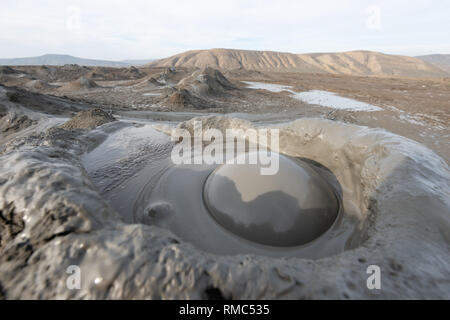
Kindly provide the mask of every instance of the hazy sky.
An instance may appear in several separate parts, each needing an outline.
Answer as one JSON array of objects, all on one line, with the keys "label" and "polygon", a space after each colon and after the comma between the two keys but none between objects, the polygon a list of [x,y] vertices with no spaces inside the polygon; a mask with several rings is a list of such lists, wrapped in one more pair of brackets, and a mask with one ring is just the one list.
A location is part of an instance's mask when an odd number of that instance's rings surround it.
[{"label": "hazy sky", "polygon": [[158,0],[88,0],[84,1],[30,0],[0,0],[0,58],[34,56],[49,53],[69,54],[82,57],[114,60],[160,58],[188,50],[214,48],[232,48],[281,51],[298,53],[354,50],[359,49],[379,51],[396,54],[415,55],[433,53],[450,53],[450,0],[327,0],[297,1],[193,0],[186,1]]}]

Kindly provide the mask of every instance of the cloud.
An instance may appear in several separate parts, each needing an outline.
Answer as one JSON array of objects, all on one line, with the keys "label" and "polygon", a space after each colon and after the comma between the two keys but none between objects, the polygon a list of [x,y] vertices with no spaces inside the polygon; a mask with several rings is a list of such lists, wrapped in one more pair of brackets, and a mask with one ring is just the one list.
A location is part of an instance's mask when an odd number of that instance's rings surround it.
[{"label": "cloud", "polygon": [[[431,51],[442,51],[450,41],[446,30],[450,30],[450,23],[445,13],[450,10],[449,1],[401,0],[396,1],[380,0],[341,0],[291,1],[287,0],[271,1],[232,0],[224,1],[199,0],[185,1],[166,0],[162,1],[144,0],[83,0],[66,2],[50,0],[33,1],[29,0],[9,1],[0,12],[0,40],[2,44],[1,57],[29,56],[47,53],[65,53],[90,58],[115,59],[165,57],[185,50],[220,47],[298,52],[337,51],[374,48],[380,51],[397,46],[401,49],[423,47]],[[423,53],[412,50],[403,54]]]}]

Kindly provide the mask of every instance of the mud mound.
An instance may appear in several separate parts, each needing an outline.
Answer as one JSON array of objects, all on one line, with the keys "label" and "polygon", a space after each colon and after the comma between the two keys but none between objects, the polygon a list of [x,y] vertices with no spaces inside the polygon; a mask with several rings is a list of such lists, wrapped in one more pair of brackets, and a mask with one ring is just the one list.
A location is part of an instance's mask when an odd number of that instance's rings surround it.
[{"label": "mud mound", "polygon": [[[69,82],[78,80],[82,77],[91,78],[91,74],[97,71],[98,68],[88,67],[76,65],[72,65],[54,66],[21,66],[16,68],[31,75],[38,79],[43,80],[49,82]],[[115,69],[113,68],[104,68],[107,69]],[[101,78],[97,80],[104,80]],[[100,74],[103,72],[98,72]]]},{"label": "mud mound", "polygon": [[146,78],[142,81],[140,81],[134,86],[138,87],[145,88],[145,87],[156,88],[164,86],[164,83],[159,82],[155,77],[151,76],[151,77]]},{"label": "mud mound", "polygon": [[41,80],[33,80],[26,83],[25,86],[28,90],[39,92],[51,90],[57,88],[56,86],[53,86],[49,84],[45,81]]},{"label": "mud mound", "polygon": [[62,79],[57,79],[58,77],[57,72],[58,68],[57,67],[45,66],[17,66],[16,69],[28,74],[36,79],[39,79],[45,81],[57,81],[55,80],[68,81],[73,80],[80,77],[82,75],[78,75],[76,78],[66,79],[66,77],[60,78]]},{"label": "mud mound", "polygon": [[140,70],[133,66],[132,67],[124,69],[124,70],[122,73],[123,77],[131,80],[132,79],[139,79],[144,77],[146,73],[142,73]]},{"label": "mud mound", "polygon": [[[2,152],[5,144],[12,139],[17,136],[16,134],[29,127],[37,123],[37,121],[30,119],[27,115],[18,113],[14,111],[9,111],[0,104],[0,152]],[[2,237],[0,234],[0,246],[1,248]]]},{"label": "mud mound", "polygon": [[74,81],[75,79],[79,79],[84,76],[89,72],[90,68],[73,64],[59,66],[42,66],[44,67],[37,72],[43,76],[38,78],[49,81]]},{"label": "mud mound", "polygon": [[14,75],[6,74],[0,74],[0,84],[10,87],[19,87],[23,86],[26,82],[33,80],[34,79],[28,78],[29,79],[20,78]]},{"label": "mud mound", "polygon": [[9,67],[7,66],[0,66],[0,83],[7,86],[22,86],[29,81],[35,80],[35,78],[26,73],[20,71]]},{"label": "mud mound", "polygon": [[134,80],[141,79],[147,75],[135,67],[125,68],[100,67],[96,67],[88,73],[87,72],[86,77],[92,80],[103,81],[109,81],[130,80]]},{"label": "mud mound", "polygon": [[81,77],[81,78],[74,82],[74,84],[79,86],[81,88],[90,89],[99,87],[94,81],[85,77]]},{"label": "mud mound", "polygon": [[86,108],[85,105],[61,98],[48,95],[31,92],[27,90],[16,88],[11,88],[0,86],[0,90],[6,91],[4,97],[0,96],[0,104],[4,103],[6,105],[14,103],[26,108],[48,114],[63,115],[70,115]]},{"label": "mud mound", "polygon": [[61,124],[61,128],[70,130],[77,129],[93,129],[101,125],[112,122],[117,120],[110,114],[100,109],[91,109],[91,110],[79,112],[76,116],[62,125]]},{"label": "mud mound", "polygon": [[191,105],[193,99],[190,93],[186,90],[181,90],[174,92],[167,100],[171,105],[176,106],[185,107]]},{"label": "mud mound", "polygon": [[26,73],[38,79],[50,82],[68,82],[75,81],[83,77],[96,81],[104,81],[135,80],[140,79],[146,76],[146,73],[142,72],[141,70],[134,67],[125,68],[103,67],[90,67],[75,65],[64,65],[62,66],[20,66],[14,68],[21,72]]},{"label": "mud mound", "polygon": [[165,87],[176,86],[178,82],[185,78],[187,74],[191,72],[191,70],[180,69],[170,68],[147,68],[144,74],[142,70],[141,72],[145,75],[133,84],[138,87],[148,87],[146,86],[155,87]]},{"label": "mud mound", "polygon": [[77,80],[69,83],[63,86],[58,90],[62,91],[66,91],[73,92],[71,91],[89,90],[94,89],[99,87],[99,85],[94,81],[85,77],[81,77]]},{"label": "mud mound", "polygon": [[[167,88],[166,91],[168,98],[164,101],[166,105],[178,108],[188,108],[201,109],[214,108],[216,105],[214,98],[229,94],[231,90],[236,89],[231,82],[227,79],[217,70],[210,68],[204,68],[206,69],[194,71],[195,72],[179,81],[176,86]],[[166,75],[175,72],[168,69],[165,73]]]},{"label": "mud mound", "polygon": [[0,111],[0,133],[3,135],[7,135],[18,132],[30,126],[36,122],[32,120],[25,115],[18,115],[15,113],[11,112],[7,114],[4,116],[2,116]]},{"label": "mud mound", "polygon": [[78,72],[83,71],[88,69],[87,67],[81,66],[77,64],[66,64],[58,68],[59,69],[64,72]]},{"label": "mud mound", "polygon": [[177,90],[173,93],[165,100],[165,104],[167,104],[172,107],[179,108],[185,108],[204,109],[208,108],[208,103],[202,99],[195,96],[191,94],[188,90],[184,89],[179,89],[181,90]]},{"label": "mud mound", "polygon": [[175,68],[166,68],[165,70],[155,77],[155,78],[158,82],[163,84],[166,85],[175,84],[180,80],[180,76],[177,72]]},{"label": "mud mound", "polygon": [[94,81],[103,81],[107,80],[107,78],[104,74],[97,72],[99,71],[94,70],[92,71],[90,71],[86,76],[86,78],[90,79]]},{"label": "mud mound", "polygon": [[181,89],[185,89],[190,91],[197,95],[202,96],[220,96],[226,94],[228,90],[236,89],[226,77],[219,71],[215,69],[209,67],[202,70],[196,71],[190,76],[185,78],[178,83],[177,87]]},{"label": "mud mound", "polygon": [[20,72],[8,66],[0,66],[0,75],[7,75],[16,74],[20,73]]}]

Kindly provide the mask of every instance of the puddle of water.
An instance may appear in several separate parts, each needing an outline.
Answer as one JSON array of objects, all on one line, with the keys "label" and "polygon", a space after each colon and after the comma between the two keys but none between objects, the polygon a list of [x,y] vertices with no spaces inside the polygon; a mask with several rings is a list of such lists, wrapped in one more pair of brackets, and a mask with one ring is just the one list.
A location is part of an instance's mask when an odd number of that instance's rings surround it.
[{"label": "puddle of water", "polygon": [[261,89],[273,92],[279,92],[286,91],[291,93],[294,98],[310,104],[337,109],[352,111],[364,111],[368,112],[375,111],[380,111],[384,109],[373,105],[348,98],[342,97],[332,92],[319,90],[315,90],[304,92],[296,92],[292,90],[292,86],[266,83],[252,82],[243,82],[249,85],[248,88],[253,89]]},{"label": "puddle of water", "polygon": [[286,91],[293,92],[292,90],[292,86],[288,86],[284,85],[267,83],[257,82],[251,82],[243,81],[243,83],[249,84],[248,88],[253,89],[258,89],[265,90],[273,92],[279,92]]},{"label": "puddle of water", "polygon": [[295,97],[296,98],[310,104],[320,105],[321,106],[344,110],[355,111],[379,111],[383,110],[382,108],[366,103],[358,101],[353,99],[342,97],[331,92],[318,90],[308,91],[309,92],[294,93]]}]

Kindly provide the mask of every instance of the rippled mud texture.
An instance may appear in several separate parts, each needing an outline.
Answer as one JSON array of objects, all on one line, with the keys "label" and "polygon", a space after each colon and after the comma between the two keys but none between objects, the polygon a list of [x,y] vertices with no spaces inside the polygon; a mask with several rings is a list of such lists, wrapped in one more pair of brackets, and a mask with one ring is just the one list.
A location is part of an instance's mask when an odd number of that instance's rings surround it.
[{"label": "rippled mud texture", "polygon": [[[449,217],[450,200],[449,189],[450,174],[447,164],[432,152],[416,143],[384,131],[314,119],[303,119],[281,126],[280,151],[292,156],[305,157],[317,161],[333,171],[342,187],[344,208],[357,220],[363,237],[356,247],[331,257],[315,260],[296,258],[271,258],[255,255],[220,256],[206,253],[190,245],[163,228],[122,222],[120,217],[101,197],[81,164],[81,155],[96,146],[119,126],[117,122],[106,124],[93,131],[68,131],[58,128],[9,142],[0,157],[0,207],[1,217],[0,286],[3,298],[81,298],[85,299],[178,298],[208,298],[212,291],[224,298],[234,299],[287,298],[297,299],[304,298],[450,298]],[[366,267],[372,264],[380,265],[382,274],[382,291],[369,291],[366,287]],[[80,265],[82,274],[81,290],[67,290],[66,285],[68,265]],[[229,126],[246,126],[242,122],[219,117],[204,119],[205,124]],[[10,224],[21,220],[24,224],[10,229]]]}]

